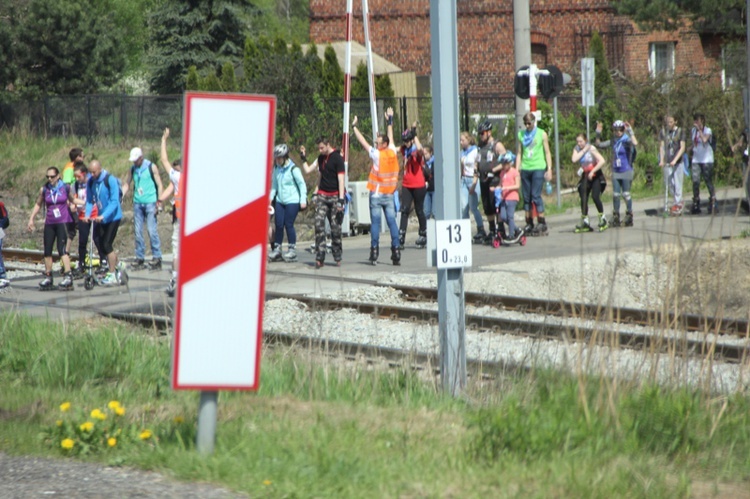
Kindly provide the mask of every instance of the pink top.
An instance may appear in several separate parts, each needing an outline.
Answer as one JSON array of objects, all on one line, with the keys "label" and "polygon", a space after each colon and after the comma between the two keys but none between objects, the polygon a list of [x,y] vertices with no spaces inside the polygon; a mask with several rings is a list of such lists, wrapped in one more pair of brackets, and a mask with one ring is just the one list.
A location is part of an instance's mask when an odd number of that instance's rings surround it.
[{"label": "pink top", "polygon": [[518,190],[510,190],[506,191],[506,188],[516,186],[520,174],[516,168],[511,167],[507,170],[500,171],[501,185],[503,189],[502,194],[504,201],[514,201],[518,202],[520,198]]}]

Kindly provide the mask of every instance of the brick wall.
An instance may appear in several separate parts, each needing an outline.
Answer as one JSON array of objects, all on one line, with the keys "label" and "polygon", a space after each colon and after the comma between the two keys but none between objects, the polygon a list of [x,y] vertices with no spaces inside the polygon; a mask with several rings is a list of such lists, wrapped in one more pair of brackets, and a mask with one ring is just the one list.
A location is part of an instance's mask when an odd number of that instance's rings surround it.
[{"label": "brick wall", "polygon": [[[616,15],[607,0],[530,0],[531,42],[546,46],[546,60],[574,77],[578,76],[581,57],[585,56],[588,45],[587,33],[596,30],[602,33],[611,55],[618,60],[608,62],[629,78],[641,79],[648,76],[649,44],[655,42],[675,41],[675,71],[703,74],[715,72],[721,49],[720,40],[711,37],[702,39],[693,31],[644,33],[628,20]],[[458,0],[459,87],[474,95],[503,94],[512,92],[515,69],[512,0]],[[369,2],[372,50],[407,71],[414,71],[419,77],[431,74],[429,0],[373,0]],[[310,39],[319,44],[345,39],[345,3],[340,0],[311,0]],[[354,40],[364,44],[361,9],[361,3],[354,1]]]}]

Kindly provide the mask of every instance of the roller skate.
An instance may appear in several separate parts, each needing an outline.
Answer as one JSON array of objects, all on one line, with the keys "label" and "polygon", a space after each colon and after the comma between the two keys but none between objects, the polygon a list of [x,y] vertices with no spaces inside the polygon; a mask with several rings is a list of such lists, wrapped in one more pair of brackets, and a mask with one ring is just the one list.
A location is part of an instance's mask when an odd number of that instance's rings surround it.
[{"label": "roller skate", "polygon": [[691,209],[691,214],[696,215],[701,213],[700,203],[700,199],[694,199],[693,202]]},{"label": "roller skate", "polygon": [[271,262],[277,262],[282,261],[283,257],[282,259],[281,249],[280,245],[275,244],[274,243],[271,251],[268,255],[268,261]]},{"label": "roller skate", "polygon": [[111,272],[107,272],[107,274],[100,280],[99,284],[102,286],[118,286],[119,282],[115,273]]},{"label": "roller skate", "polygon": [[539,223],[534,229],[532,233],[532,235],[537,237],[544,236],[548,236],[549,232],[546,223]]},{"label": "roller skate", "polygon": [[602,213],[599,214],[599,219],[598,230],[599,232],[603,232],[609,228],[609,224],[607,220],[605,215]]},{"label": "roller skate", "polygon": [[528,236],[531,236],[534,230],[534,226],[533,223],[527,223],[527,224],[523,229],[524,234]]},{"label": "roller skate", "polygon": [[153,271],[162,269],[162,259],[160,258],[153,258],[151,262],[148,264],[149,270]]},{"label": "roller skate", "polygon": [[44,274],[44,278],[39,284],[39,290],[42,291],[46,291],[53,290],[54,288],[54,283],[53,278],[51,273],[48,272]]},{"label": "roller skate", "polygon": [[426,247],[427,241],[426,234],[426,230],[422,231],[419,231],[419,235],[416,241],[415,240],[415,244],[418,249],[422,249]]},{"label": "roller skate", "polygon": [[74,289],[73,278],[72,274],[73,273],[69,272],[65,274],[63,279],[58,286],[58,289],[64,291],[69,291]]},{"label": "roller skate", "polygon": [[708,204],[707,208],[707,212],[709,215],[718,213],[718,203],[716,198],[715,197],[711,197]]},{"label": "roller skate", "polygon": [[127,285],[129,281],[129,276],[126,269],[126,265],[122,262],[118,262],[116,266],[115,272],[115,276],[117,281],[120,285]]},{"label": "roller skate", "polygon": [[633,215],[632,211],[628,211],[625,216],[624,225],[626,227],[632,227],[633,225]]},{"label": "roller skate", "polygon": [[621,226],[621,224],[619,212],[614,212],[613,215],[613,219],[611,224],[611,227],[613,227],[617,228]]},{"label": "roller skate", "polygon": [[391,256],[392,264],[395,266],[400,266],[401,253],[399,248],[393,246]]},{"label": "roller skate", "polygon": [[135,271],[140,270],[142,270],[146,268],[146,266],[143,259],[136,259],[131,267],[131,269]]},{"label": "roller skate", "polygon": [[78,280],[83,279],[86,274],[84,262],[79,262],[75,269],[72,269],[72,275],[74,280]]},{"label": "roller skate", "polygon": [[590,225],[589,222],[588,217],[582,217],[581,221],[576,225],[574,229],[575,233],[583,233],[590,232],[593,230]]},{"label": "roller skate", "polygon": [[11,283],[9,279],[6,278],[8,277],[0,277],[0,292],[2,292],[8,289]]},{"label": "roller skate", "polygon": [[290,263],[297,262],[297,258],[296,245],[289,245],[288,247],[288,251],[282,255],[281,256],[281,257],[285,262]]},{"label": "roller skate", "polygon": [[173,275],[171,278],[169,283],[165,291],[168,297],[174,297],[176,290],[176,276]]},{"label": "roller skate", "polygon": [[404,230],[399,230],[399,250],[403,250],[405,245],[405,241],[406,231]]},{"label": "roller skate", "polygon": [[517,227],[512,238],[506,238],[504,242],[507,245],[511,245],[517,243],[524,247],[527,241],[527,237],[524,231],[518,228]]},{"label": "roller skate", "polygon": [[377,261],[379,256],[379,248],[378,246],[374,246],[370,248],[369,262],[373,265],[377,265]]},{"label": "roller skate", "polygon": [[479,227],[479,228],[477,232],[474,236],[472,240],[473,244],[482,244],[487,236],[487,234],[485,231],[483,227]]}]

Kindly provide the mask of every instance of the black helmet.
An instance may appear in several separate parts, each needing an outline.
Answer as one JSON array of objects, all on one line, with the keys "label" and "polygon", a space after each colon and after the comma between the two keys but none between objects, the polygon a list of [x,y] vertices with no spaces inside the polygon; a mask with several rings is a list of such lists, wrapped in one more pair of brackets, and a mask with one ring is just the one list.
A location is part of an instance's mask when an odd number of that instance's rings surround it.
[{"label": "black helmet", "polygon": [[414,139],[415,135],[411,129],[407,129],[402,132],[401,137],[402,141],[405,142],[410,141]]},{"label": "black helmet", "polygon": [[489,120],[485,120],[479,124],[477,130],[479,134],[480,134],[486,131],[491,131],[492,129],[492,125],[490,121]]}]

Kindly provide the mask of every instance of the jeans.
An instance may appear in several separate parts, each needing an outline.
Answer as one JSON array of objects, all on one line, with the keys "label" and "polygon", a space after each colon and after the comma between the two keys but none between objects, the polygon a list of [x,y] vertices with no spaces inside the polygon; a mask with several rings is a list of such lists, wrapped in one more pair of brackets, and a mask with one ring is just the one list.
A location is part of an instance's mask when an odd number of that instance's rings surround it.
[{"label": "jeans", "polygon": [[296,245],[296,231],[294,225],[297,216],[300,209],[300,203],[281,204],[278,200],[275,204],[275,243],[280,247],[283,241],[284,231],[286,231],[288,245]]},{"label": "jeans", "polygon": [[433,207],[433,203],[434,191],[427,191],[425,196],[423,208],[425,219],[434,218]]},{"label": "jeans", "polygon": [[483,229],[483,218],[478,208],[479,200],[479,186],[477,185],[473,194],[471,195],[469,191],[474,179],[471,177],[461,176],[461,185],[460,196],[462,212],[462,219],[469,219],[469,209],[472,212],[478,229]]},{"label": "jeans", "polygon": [[7,279],[6,270],[4,264],[4,260],[2,256],[2,247],[4,238],[0,239],[0,279]]},{"label": "jeans", "polygon": [[385,217],[391,236],[391,248],[399,248],[399,229],[396,220],[396,215],[393,194],[375,194],[371,192],[369,199],[369,204],[371,220],[371,226],[370,230],[371,240],[371,247],[378,247],[382,220],[382,213],[385,212]]},{"label": "jeans", "polygon": [[508,232],[508,237],[513,238],[515,237],[516,227],[514,220],[514,216],[516,208],[518,201],[503,201],[500,206],[500,221],[507,223],[509,231]]},{"label": "jeans", "polygon": [[632,199],[630,191],[631,188],[632,180],[626,179],[621,179],[613,178],[613,207],[615,213],[619,213],[621,200],[620,199],[621,197],[625,199],[627,212],[632,212]]},{"label": "jeans", "polygon": [[521,188],[524,201],[524,210],[529,213],[533,210],[531,206],[532,202],[536,205],[537,213],[541,215],[544,213],[544,205],[541,193],[544,182],[545,169],[538,170],[521,170]]},{"label": "jeans", "polygon": [[160,241],[157,229],[156,212],[156,203],[134,203],[135,247],[135,255],[137,260],[144,260],[145,256],[145,244],[143,234],[143,223],[145,218],[150,241],[152,256],[155,259],[161,259],[162,255],[160,247]]}]

